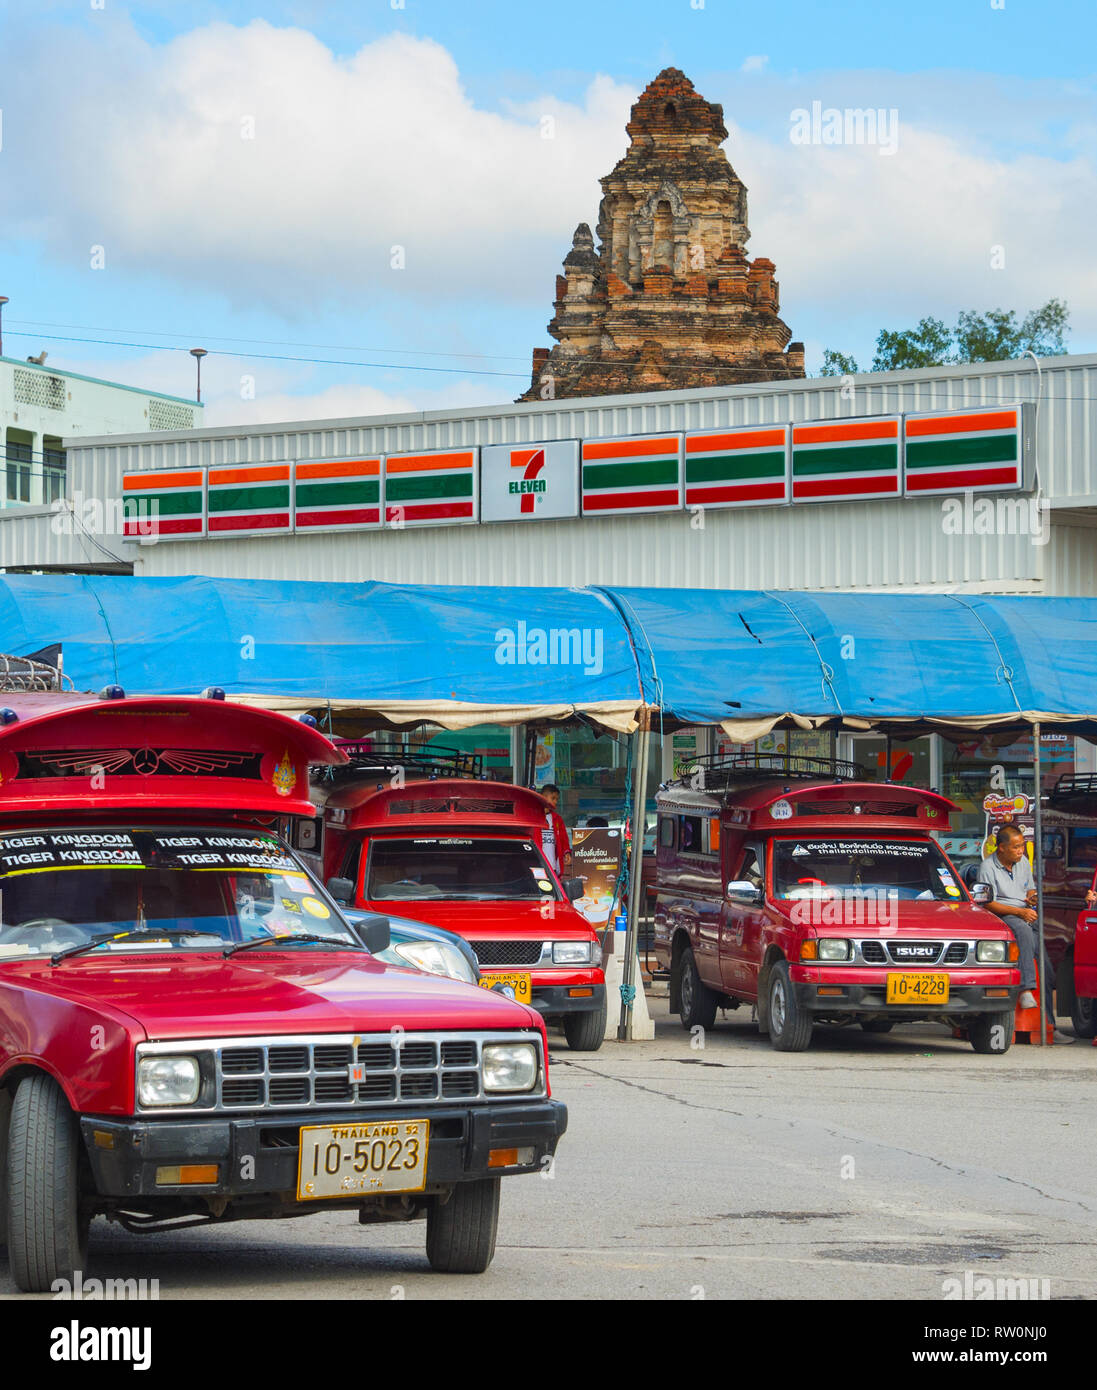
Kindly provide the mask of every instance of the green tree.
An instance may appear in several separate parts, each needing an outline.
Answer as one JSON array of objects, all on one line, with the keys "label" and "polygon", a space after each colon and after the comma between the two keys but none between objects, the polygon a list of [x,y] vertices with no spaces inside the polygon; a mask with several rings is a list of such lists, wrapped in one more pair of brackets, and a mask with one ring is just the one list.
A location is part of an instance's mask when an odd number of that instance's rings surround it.
[{"label": "green tree", "polygon": [[[875,372],[966,363],[1012,360],[1031,350],[1039,357],[1064,354],[1070,314],[1065,301],[1053,298],[1018,321],[1015,311],[993,309],[980,314],[973,310],[960,311],[955,327],[949,330],[941,319],[923,318],[914,329],[895,331],[884,329],[879,333],[871,370]],[[831,349],[825,349],[821,376],[852,374],[859,370],[853,358]]]}]

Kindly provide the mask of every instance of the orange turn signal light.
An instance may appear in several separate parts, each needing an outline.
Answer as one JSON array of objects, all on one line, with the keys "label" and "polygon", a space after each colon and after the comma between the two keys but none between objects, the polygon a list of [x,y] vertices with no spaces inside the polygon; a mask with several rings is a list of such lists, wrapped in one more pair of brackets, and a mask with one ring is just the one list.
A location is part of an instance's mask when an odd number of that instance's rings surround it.
[{"label": "orange turn signal light", "polygon": [[219,1167],[215,1164],[210,1165],[187,1165],[158,1167],[156,1171],[156,1185],[180,1185],[197,1184],[202,1185],[215,1184],[219,1177]]},{"label": "orange turn signal light", "polygon": [[594,992],[592,988],[569,988],[568,993],[569,997],[592,997]]},{"label": "orange turn signal light", "polygon": [[844,995],[845,991],[842,987],[822,987],[818,987],[817,994],[821,996],[833,997],[836,996],[840,997]]},{"label": "orange turn signal light", "polygon": [[800,952],[800,961],[815,960],[818,958],[818,945],[816,940],[806,940],[801,943]]},{"label": "orange turn signal light", "polygon": [[1019,958],[1019,948],[1017,942],[1013,941],[1008,944],[1007,953],[1009,961],[1017,961]]},{"label": "orange turn signal light", "polygon": [[985,997],[990,998],[1009,998],[1009,990],[1004,988],[987,988],[985,991]]},{"label": "orange turn signal light", "polygon": [[509,1149],[497,1149],[489,1151],[488,1168],[515,1166],[518,1161],[518,1151],[516,1147]]}]

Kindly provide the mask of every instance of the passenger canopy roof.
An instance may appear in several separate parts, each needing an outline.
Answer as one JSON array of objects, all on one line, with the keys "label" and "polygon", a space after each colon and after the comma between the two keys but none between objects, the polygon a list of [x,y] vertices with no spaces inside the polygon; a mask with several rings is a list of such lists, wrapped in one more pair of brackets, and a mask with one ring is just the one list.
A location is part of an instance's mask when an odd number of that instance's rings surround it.
[{"label": "passenger canopy roof", "polygon": [[110,699],[61,693],[0,695],[0,815],[118,810],[208,810],[218,814],[267,815],[314,815],[308,792],[308,763],[342,764],[346,757],[314,728],[287,716],[223,701],[196,697],[145,697]]}]

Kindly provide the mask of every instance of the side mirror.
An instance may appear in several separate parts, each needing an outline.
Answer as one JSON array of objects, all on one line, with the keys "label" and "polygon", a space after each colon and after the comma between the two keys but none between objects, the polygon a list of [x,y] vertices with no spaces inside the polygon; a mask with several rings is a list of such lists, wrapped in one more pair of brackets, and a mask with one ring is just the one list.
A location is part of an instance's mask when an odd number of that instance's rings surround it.
[{"label": "side mirror", "polygon": [[582,897],[584,892],[584,887],[582,879],[578,877],[573,877],[562,880],[562,886],[566,896],[569,900],[574,901]]},{"label": "side mirror", "polygon": [[973,902],[977,904],[985,904],[992,901],[992,890],[990,885],[982,882],[978,882],[970,886],[971,895]]},{"label": "side mirror", "polygon": [[761,903],[764,898],[764,893],[762,888],[747,880],[729,881],[726,886],[726,895],[729,900],[748,905]]},{"label": "side mirror", "polygon": [[349,905],[353,902],[354,886],[350,879],[339,877],[330,877],[326,884],[326,888],[336,902],[342,905]]},{"label": "side mirror", "polygon": [[352,920],[355,929],[367,949],[374,955],[387,949],[391,942],[391,930],[389,918],[383,914],[373,913],[356,914]]}]

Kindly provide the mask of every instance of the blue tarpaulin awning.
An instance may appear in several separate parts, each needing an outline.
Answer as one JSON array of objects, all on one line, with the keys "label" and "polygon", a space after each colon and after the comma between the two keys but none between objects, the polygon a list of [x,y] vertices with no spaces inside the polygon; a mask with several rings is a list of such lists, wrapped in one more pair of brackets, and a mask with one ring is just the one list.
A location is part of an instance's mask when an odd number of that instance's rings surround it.
[{"label": "blue tarpaulin awning", "polygon": [[229,695],[284,709],[368,710],[396,723],[433,722],[452,728],[479,722],[524,722],[583,714],[611,728],[630,729],[644,705],[681,724],[719,723],[746,739],[782,721],[904,724],[1097,721],[1097,599],[968,595],[737,591],[640,588],[507,588],[213,579],[0,575],[0,651],[24,656],[61,641],[66,675],[81,690],[116,683],[133,693],[185,693],[218,684]]}]

